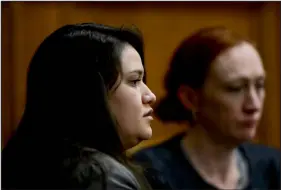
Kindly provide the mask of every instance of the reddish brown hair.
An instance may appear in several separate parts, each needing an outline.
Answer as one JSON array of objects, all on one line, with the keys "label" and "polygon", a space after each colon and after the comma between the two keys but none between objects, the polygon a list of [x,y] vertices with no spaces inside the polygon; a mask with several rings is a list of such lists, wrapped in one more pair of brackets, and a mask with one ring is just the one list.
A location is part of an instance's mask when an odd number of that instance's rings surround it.
[{"label": "reddish brown hair", "polygon": [[167,93],[166,97],[159,101],[156,107],[156,115],[163,121],[169,122],[192,121],[192,115],[180,102],[177,97],[178,88],[183,84],[195,89],[199,89],[203,86],[211,64],[216,58],[220,54],[230,48],[234,47],[242,42],[249,41],[230,30],[224,27],[211,27],[207,28],[204,28],[197,31],[190,36],[184,39],[176,49],[171,60],[169,69],[165,77],[164,86]]}]

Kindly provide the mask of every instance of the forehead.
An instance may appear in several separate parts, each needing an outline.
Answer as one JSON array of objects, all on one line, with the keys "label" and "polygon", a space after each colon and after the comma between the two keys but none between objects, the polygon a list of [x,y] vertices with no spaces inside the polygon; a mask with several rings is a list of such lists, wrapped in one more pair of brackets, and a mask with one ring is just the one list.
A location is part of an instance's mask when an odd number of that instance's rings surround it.
[{"label": "forehead", "polygon": [[141,58],[139,54],[131,45],[127,44],[126,44],[123,49],[121,53],[121,64],[122,72],[125,74],[136,70],[140,70],[143,71],[143,67]]},{"label": "forehead", "polygon": [[215,63],[211,65],[210,74],[214,76],[215,76],[221,80],[233,79],[242,78],[253,79],[257,77],[264,76],[264,70],[262,61],[259,54],[255,48],[249,43],[245,42],[242,43],[230,49],[218,56],[214,62]]}]

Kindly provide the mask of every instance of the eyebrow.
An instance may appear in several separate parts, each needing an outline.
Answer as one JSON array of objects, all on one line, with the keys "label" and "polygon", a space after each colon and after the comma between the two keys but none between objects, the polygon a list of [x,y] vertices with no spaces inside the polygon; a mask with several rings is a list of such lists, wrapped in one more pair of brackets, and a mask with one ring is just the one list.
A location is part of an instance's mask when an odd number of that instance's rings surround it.
[{"label": "eyebrow", "polygon": [[[235,77],[226,81],[227,82],[242,81],[247,81],[252,80],[248,77],[241,76],[243,77]],[[261,75],[257,77],[254,78],[254,80],[260,81],[261,80],[265,80],[266,76],[264,73],[263,75]]]},{"label": "eyebrow", "polygon": [[143,73],[143,70],[132,70],[134,71],[130,71],[129,74],[134,73],[136,73],[140,75],[143,75],[144,71]]}]

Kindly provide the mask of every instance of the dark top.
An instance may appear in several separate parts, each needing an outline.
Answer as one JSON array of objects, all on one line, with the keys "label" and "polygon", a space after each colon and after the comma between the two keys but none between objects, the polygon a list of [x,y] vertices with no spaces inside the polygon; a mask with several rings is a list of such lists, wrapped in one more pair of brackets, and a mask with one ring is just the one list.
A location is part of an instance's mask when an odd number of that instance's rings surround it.
[{"label": "dark top", "polygon": [[[145,174],[153,189],[206,189],[216,189],[214,186],[206,182],[197,172],[193,167],[184,154],[181,147],[181,141],[184,135],[185,134],[180,134],[159,145],[158,145],[144,149],[138,152],[133,156],[134,160],[148,167],[148,166],[152,168],[152,172],[148,169]],[[248,183],[244,189],[280,189],[280,151],[262,145],[258,145],[249,143],[245,143],[237,148],[245,159],[248,165],[248,177],[249,175]]]},{"label": "dark top", "polygon": [[[61,149],[60,151],[51,151],[53,150],[43,151],[38,146],[38,149],[33,149],[32,157],[29,150],[25,150],[15,149],[18,151],[12,153],[9,149],[5,149],[2,153],[2,189],[75,189],[100,190],[104,189],[113,190],[139,190],[140,186],[133,174],[129,169],[112,157],[94,149],[80,148]],[[52,155],[43,154],[47,152],[52,152]],[[14,159],[16,157],[21,159]]]}]

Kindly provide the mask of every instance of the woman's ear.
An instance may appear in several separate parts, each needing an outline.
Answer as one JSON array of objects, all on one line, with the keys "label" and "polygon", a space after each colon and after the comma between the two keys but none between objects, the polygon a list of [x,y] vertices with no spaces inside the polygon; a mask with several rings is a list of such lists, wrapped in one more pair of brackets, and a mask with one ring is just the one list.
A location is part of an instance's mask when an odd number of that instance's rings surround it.
[{"label": "woman's ear", "polygon": [[197,92],[193,89],[186,85],[181,85],[178,90],[177,92],[177,96],[178,98],[185,108],[194,112],[196,112],[196,111],[198,107],[198,96]]}]

